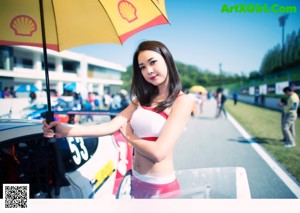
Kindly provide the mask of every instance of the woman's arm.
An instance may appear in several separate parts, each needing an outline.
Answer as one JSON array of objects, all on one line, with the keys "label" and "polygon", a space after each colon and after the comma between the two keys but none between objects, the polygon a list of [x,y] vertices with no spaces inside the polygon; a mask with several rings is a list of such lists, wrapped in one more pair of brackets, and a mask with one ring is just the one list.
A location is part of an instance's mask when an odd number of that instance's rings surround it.
[{"label": "woman's arm", "polygon": [[177,140],[178,140],[184,129],[186,125],[189,120],[194,102],[190,96],[186,95],[181,95],[183,96],[178,97],[173,106],[170,113],[165,125],[162,130],[161,133],[156,142],[151,142],[141,139],[134,135],[129,124],[122,126],[121,131],[123,135],[133,146],[136,150],[138,152],[147,158],[154,162],[158,162],[164,159],[173,149]]},{"label": "woman's arm", "polygon": [[[123,124],[128,122],[131,118],[132,115],[136,108],[136,104],[132,103],[115,117],[115,118],[108,122],[96,125],[86,126],[71,126],[73,127],[63,125],[59,122],[55,121],[56,122],[52,122],[48,125],[45,120],[44,122],[43,120],[44,127],[43,128],[45,137],[54,137],[54,134],[56,138],[69,137],[98,137],[111,134],[120,129]],[[52,128],[52,127],[55,127],[55,134]]]}]

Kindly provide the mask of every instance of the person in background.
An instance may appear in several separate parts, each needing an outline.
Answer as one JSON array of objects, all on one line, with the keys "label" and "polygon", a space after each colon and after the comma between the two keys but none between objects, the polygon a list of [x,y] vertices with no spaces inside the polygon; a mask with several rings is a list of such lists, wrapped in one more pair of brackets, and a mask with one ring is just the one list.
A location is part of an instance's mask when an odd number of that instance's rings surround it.
[{"label": "person in background", "polygon": [[14,86],[11,86],[10,89],[10,93],[13,98],[14,98],[18,97],[16,96],[16,92],[14,90]]},{"label": "person in background", "polygon": [[111,98],[112,98],[110,106],[110,110],[119,110],[121,107],[121,96],[118,92],[118,94],[112,94]]},{"label": "person in background", "polygon": [[217,91],[217,111],[216,118],[220,118],[220,117],[222,113],[222,111],[225,117],[226,118],[227,118],[227,114],[225,108],[225,106],[224,105],[227,99],[227,98],[223,92],[223,90],[224,89],[220,88]]},{"label": "person in background", "polygon": [[108,93],[106,93],[105,95],[104,93],[103,99],[103,103],[104,109],[109,109],[107,110],[111,109],[111,106],[113,102],[113,100],[112,96]]},{"label": "person in background", "polygon": [[260,97],[259,92],[256,88],[254,96],[254,104],[258,105],[259,103],[259,95]]},{"label": "person in background", "polygon": [[30,92],[29,96],[30,100],[30,104],[33,104],[35,101],[37,97],[35,92]]},{"label": "person in background", "polygon": [[233,96],[234,105],[237,105],[238,99],[238,92],[235,90],[234,89]]},{"label": "person in background", "polygon": [[285,98],[281,98],[279,103],[278,106],[282,107],[281,116],[281,130],[283,137],[284,138],[280,141],[284,142],[286,141],[285,134],[284,135],[284,130],[285,114],[284,109],[283,107],[287,105],[287,100]]},{"label": "person in background", "polygon": [[[85,100],[83,101],[82,110],[85,111],[89,111],[93,110],[93,106],[91,102],[89,100]],[[85,120],[85,122],[89,122],[89,120],[94,121],[93,116],[94,115],[88,114],[87,113]]]},{"label": "person in background", "polygon": [[292,91],[290,87],[284,87],[283,92],[288,96],[287,103],[284,107],[283,105],[284,113],[285,113],[284,118],[284,124],[283,131],[285,139],[285,143],[284,147],[289,148],[296,146],[296,141],[295,122],[297,118],[297,110],[299,106],[299,99],[298,95],[294,92]]},{"label": "person in background", "polygon": [[[89,136],[98,137],[111,134],[119,130],[124,137],[132,146],[134,151],[133,166],[131,178],[131,196],[134,198],[141,198],[164,197],[171,198],[180,195],[180,185],[175,175],[175,171],[173,159],[173,151],[177,141],[180,137],[189,120],[193,105],[193,100],[181,91],[181,83],[177,69],[173,58],[167,47],[162,43],[158,41],[144,41],[138,46],[133,58],[133,77],[131,87],[131,97],[135,97],[129,105],[114,118],[110,122],[89,126],[79,126],[67,127],[56,121],[49,124],[45,121],[43,121],[44,136],[50,138],[54,136],[58,138],[66,137]],[[56,132],[52,131],[55,126]]]},{"label": "person in background", "polygon": [[[290,87],[292,91],[293,92],[297,93],[297,85],[293,82],[291,82],[290,85]],[[298,106],[297,112],[297,116],[300,117],[300,109]]]},{"label": "person in background", "polygon": [[11,96],[10,88],[9,87],[5,87],[3,93],[3,98],[13,98],[12,94]]},{"label": "person in background", "polygon": [[198,108],[198,101],[196,96],[195,93],[191,93],[188,89],[186,92],[186,93],[193,101],[194,102],[193,107],[191,112],[191,116],[194,117],[196,114],[197,116]]},{"label": "person in background", "polygon": [[262,93],[260,96],[260,104],[261,106],[265,106],[265,94]]},{"label": "person in background", "polygon": [[203,107],[205,100],[205,94],[204,96],[203,92],[199,92],[199,99],[200,97],[199,106],[199,113],[202,114],[203,112]]},{"label": "person in background", "polygon": [[93,92],[88,92],[88,99],[87,99],[90,103],[92,105],[92,109],[94,107],[95,95]]},{"label": "person in background", "polygon": [[127,97],[127,91],[123,89],[119,92],[121,98],[120,103],[120,108],[118,109],[123,110],[129,105],[129,101]]}]

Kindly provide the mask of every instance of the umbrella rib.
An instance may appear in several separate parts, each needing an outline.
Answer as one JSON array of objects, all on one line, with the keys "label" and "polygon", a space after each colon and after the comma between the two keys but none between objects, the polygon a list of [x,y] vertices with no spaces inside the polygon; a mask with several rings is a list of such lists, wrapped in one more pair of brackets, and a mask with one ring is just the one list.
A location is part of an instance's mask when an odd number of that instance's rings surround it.
[{"label": "umbrella rib", "polygon": [[155,6],[160,12],[164,17],[169,24],[171,24],[168,19],[164,14],[162,11],[156,4],[153,0],[151,0]]},{"label": "umbrella rib", "polygon": [[99,4],[103,6],[102,7],[104,10],[107,16],[112,24],[113,27],[117,35],[118,39],[121,45],[122,44],[123,46],[123,44],[119,36],[117,29],[116,29],[114,24],[107,11],[106,10],[106,9],[103,4],[102,4],[100,0],[98,0]]}]

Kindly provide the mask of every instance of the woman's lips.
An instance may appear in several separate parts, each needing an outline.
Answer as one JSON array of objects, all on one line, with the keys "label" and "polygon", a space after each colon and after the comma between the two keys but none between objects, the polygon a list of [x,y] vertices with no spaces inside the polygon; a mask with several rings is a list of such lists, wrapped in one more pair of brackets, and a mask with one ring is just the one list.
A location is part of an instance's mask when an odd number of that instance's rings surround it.
[{"label": "woman's lips", "polygon": [[150,80],[154,80],[157,76],[158,75],[150,77]]}]

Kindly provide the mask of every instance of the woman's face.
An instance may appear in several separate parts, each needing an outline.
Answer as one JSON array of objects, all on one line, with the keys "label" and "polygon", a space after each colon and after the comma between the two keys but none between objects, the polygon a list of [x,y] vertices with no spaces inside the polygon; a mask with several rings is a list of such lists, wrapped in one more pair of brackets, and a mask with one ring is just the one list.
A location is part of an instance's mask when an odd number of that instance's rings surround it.
[{"label": "woman's face", "polygon": [[146,51],[141,51],[138,56],[138,62],[140,70],[145,80],[155,86],[158,86],[164,83],[168,84],[168,69],[164,59],[160,54],[154,51],[148,50],[144,50]]}]

